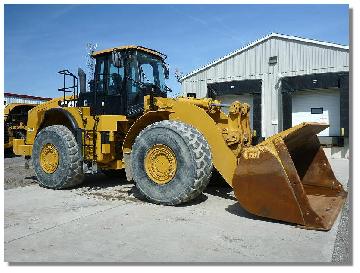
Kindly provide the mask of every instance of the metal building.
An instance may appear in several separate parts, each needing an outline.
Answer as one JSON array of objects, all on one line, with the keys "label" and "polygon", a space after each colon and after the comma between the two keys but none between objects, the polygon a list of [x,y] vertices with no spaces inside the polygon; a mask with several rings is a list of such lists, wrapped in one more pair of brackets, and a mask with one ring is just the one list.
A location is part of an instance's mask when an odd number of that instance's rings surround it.
[{"label": "metal building", "polygon": [[51,98],[47,98],[36,96],[26,95],[22,94],[18,94],[6,92],[4,94],[4,104],[5,106],[10,103],[15,103],[34,104],[39,104],[49,100],[51,100]]},{"label": "metal building", "polygon": [[[258,136],[258,141],[304,121],[314,121],[330,123],[330,127],[319,135],[322,143],[331,146],[347,146],[349,130],[349,47],[342,45],[274,33],[272,33],[256,41],[184,76],[180,80],[182,87],[182,95],[201,97],[211,97],[219,99],[224,103],[229,103],[235,100],[249,103],[251,107],[251,123]],[[342,156],[347,153],[348,147],[341,150]]]}]

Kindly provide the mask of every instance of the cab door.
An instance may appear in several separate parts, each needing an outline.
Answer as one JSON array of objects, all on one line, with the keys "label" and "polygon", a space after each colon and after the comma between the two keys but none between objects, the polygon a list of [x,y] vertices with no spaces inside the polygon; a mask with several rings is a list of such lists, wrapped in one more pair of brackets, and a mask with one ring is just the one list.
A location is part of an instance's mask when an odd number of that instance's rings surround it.
[{"label": "cab door", "polygon": [[127,104],[126,115],[129,117],[134,117],[141,114],[144,109],[144,98],[143,89],[140,82],[138,62],[137,51],[129,53],[128,58],[129,62],[127,68],[128,68],[127,87],[128,92],[127,93]]},{"label": "cab door", "polygon": [[166,92],[161,92],[163,82],[160,82],[160,79],[164,78],[164,73],[159,69],[163,69],[162,64],[159,60],[143,52],[136,51],[134,52],[130,52],[128,56],[127,79],[127,110],[126,115],[129,117],[135,117],[143,113],[144,109],[144,96],[152,94],[152,95],[160,97],[166,97]]},{"label": "cab door", "polygon": [[118,115],[116,114],[124,115],[126,107],[125,101],[126,95],[125,75],[125,71],[124,67],[118,68],[113,65],[111,55],[105,55],[97,58],[95,70],[94,83],[94,87],[91,94],[87,94],[89,101],[89,105],[91,108],[91,114],[94,115]]}]

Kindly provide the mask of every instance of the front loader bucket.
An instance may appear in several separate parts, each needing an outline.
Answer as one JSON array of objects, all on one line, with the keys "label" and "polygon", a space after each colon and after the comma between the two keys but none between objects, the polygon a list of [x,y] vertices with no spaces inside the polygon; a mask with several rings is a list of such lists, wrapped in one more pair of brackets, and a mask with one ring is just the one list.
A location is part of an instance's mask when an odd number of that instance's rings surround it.
[{"label": "front loader bucket", "polygon": [[244,209],[254,214],[265,217],[298,224],[306,228],[322,230],[330,230],[344,203],[347,195],[342,186],[335,177],[333,172],[316,134],[328,127],[328,125],[316,123],[303,123],[271,137],[254,147],[244,148],[239,159],[232,183],[236,197]]}]

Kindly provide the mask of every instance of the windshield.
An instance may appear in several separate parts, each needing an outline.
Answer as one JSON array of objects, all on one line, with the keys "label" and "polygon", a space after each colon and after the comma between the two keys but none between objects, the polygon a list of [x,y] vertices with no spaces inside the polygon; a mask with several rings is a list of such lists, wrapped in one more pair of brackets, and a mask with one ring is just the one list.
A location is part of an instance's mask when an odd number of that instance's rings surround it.
[{"label": "windshield", "polygon": [[161,91],[165,92],[165,82],[164,67],[164,63],[160,59],[145,53],[141,52],[137,52],[133,57],[134,58],[131,67],[131,75],[132,79],[140,82],[146,85],[156,85]]}]

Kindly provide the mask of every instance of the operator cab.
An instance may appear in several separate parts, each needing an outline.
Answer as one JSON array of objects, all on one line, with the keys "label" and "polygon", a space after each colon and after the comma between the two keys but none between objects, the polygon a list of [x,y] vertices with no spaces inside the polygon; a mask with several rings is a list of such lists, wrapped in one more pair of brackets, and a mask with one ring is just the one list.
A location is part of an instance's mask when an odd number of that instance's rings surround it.
[{"label": "operator cab", "polygon": [[90,92],[85,92],[80,76],[80,83],[79,106],[91,106],[91,115],[125,115],[129,117],[136,117],[142,114],[144,109],[144,96],[149,95],[156,97],[166,97],[168,91],[172,91],[165,85],[165,81],[168,77],[168,69],[165,62],[166,56],[157,51],[138,46],[123,46],[125,47],[113,48],[92,53],[92,57],[96,60],[94,77],[90,82]]}]

